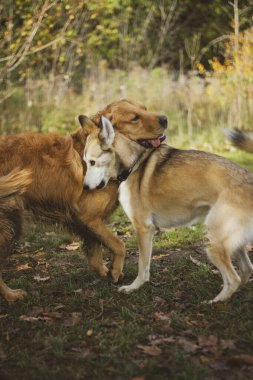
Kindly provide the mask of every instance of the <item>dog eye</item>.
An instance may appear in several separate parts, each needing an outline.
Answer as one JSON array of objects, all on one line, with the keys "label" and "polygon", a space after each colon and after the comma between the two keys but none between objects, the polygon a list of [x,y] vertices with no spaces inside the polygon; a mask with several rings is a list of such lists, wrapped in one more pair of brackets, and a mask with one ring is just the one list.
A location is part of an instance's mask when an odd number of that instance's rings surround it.
[{"label": "dog eye", "polygon": [[95,165],[95,161],[93,160],[91,160],[90,163],[91,166],[94,166]]},{"label": "dog eye", "polygon": [[132,119],[131,121],[134,121],[132,122],[137,121],[141,118],[140,117],[139,115],[135,115]]}]

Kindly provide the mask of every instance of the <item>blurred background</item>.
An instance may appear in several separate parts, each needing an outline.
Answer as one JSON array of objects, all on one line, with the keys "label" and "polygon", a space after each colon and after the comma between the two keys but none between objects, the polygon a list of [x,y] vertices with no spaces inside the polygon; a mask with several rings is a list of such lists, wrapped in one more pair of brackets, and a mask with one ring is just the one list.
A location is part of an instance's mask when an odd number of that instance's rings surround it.
[{"label": "blurred background", "polygon": [[11,133],[23,131],[33,131],[66,133],[78,128],[74,117],[80,112],[91,115],[112,101],[124,97],[129,97],[145,103],[149,109],[167,114],[170,120],[168,143],[180,146],[203,147],[208,150],[217,149],[224,141],[221,128],[253,128],[253,0],[159,0],[155,1],[145,0],[44,0],[40,1],[26,0],[0,0],[0,133]]}]

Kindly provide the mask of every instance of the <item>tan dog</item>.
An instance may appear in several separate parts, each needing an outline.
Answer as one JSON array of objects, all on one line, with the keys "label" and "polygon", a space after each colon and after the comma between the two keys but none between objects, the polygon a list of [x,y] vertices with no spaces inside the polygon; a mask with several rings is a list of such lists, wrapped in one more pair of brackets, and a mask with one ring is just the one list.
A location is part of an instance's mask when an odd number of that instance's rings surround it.
[{"label": "tan dog", "polygon": [[[5,136],[0,137],[0,176],[4,176],[17,167],[28,169],[32,174],[32,181],[24,195],[24,205],[26,209],[32,211],[35,216],[45,221],[49,221],[65,227],[79,236],[85,244],[90,267],[102,276],[106,276],[108,271],[103,261],[101,243],[113,253],[111,274],[114,281],[117,282],[122,273],[125,254],[124,244],[105,226],[104,219],[117,207],[117,184],[110,182],[106,188],[89,192],[83,189],[83,180],[86,166],[83,160],[83,156],[88,130],[95,128],[93,122],[88,126],[84,124],[84,119],[80,115],[79,120],[82,127],[70,136],[65,137],[54,134],[43,135],[38,133],[29,133]],[[144,106],[129,100],[122,100],[111,104],[94,116],[93,120],[98,123],[102,114],[111,119],[114,126],[124,134],[135,141],[140,140],[140,144],[155,145],[160,144],[158,138],[162,133],[167,122],[165,117],[148,112]],[[5,292],[6,286],[0,278],[0,286],[2,290],[2,294],[9,302],[23,297],[24,293],[20,292]],[[103,182],[95,186],[99,189],[103,187]],[[9,239],[4,243],[9,247]]]},{"label": "tan dog", "polygon": [[[96,178],[107,183],[109,179],[117,179],[121,173],[128,173],[128,179],[120,185],[120,201],[125,211],[136,229],[140,254],[138,276],[131,285],[121,287],[120,291],[129,292],[139,288],[144,282],[149,281],[152,246],[152,239],[156,228],[168,228],[191,224],[204,217],[210,244],[207,250],[208,257],[219,270],[223,279],[223,289],[211,302],[224,301],[230,298],[242,283],[247,283],[253,271],[253,267],[245,249],[245,245],[253,240],[253,174],[226,159],[216,155],[200,151],[190,150],[179,150],[163,144],[157,149],[144,149],[126,136],[115,130],[109,120],[103,117],[101,129],[90,134],[85,147],[85,160],[88,166],[85,178],[85,184],[92,189]],[[239,261],[240,277],[236,272],[231,261],[234,256]]]}]

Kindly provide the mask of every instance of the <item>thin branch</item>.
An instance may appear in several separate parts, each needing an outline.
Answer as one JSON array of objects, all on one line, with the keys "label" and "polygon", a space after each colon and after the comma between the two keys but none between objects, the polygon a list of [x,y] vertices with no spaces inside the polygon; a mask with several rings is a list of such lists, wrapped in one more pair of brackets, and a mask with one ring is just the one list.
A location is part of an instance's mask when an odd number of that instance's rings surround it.
[{"label": "thin branch", "polygon": [[160,7],[160,10],[162,19],[165,19],[160,28],[160,34],[156,49],[150,64],[149,69],[153,68],[157,61],[157,57],[164,42],[169,28],[172,21],[177,4],[177,0],[173,0],[167,15],[165,14],[164,9]]},{"label": "thin branch", "polygon": [[[49,47],[54,44],[62,40],[64,36],[60,36],[46,44],[39,47],[31,51],[28,51],[25,55],[24,53],[24,57],[30,55],[34,54]],[[14,55],[9,55],[11,56],[5,56],[7,57],[0,58],[0,62],[8,61],[10,59],[14,57]]]},{"label": "thin branch", "polygon": [[2,98],[0,98],[0,105],[2,103],[7,99],[13,95],[16,91],[17,90],[13,90],[8,93]]},{"label": "thin branch", "polygon": [[48,4],[49,0],[45,0],[40,13],[38,19],[30,33],[25,42],[20,48],[17,53],[7,64],[7,72],[9,72],[13,71],[16,67],[20,65],[24,58],[27,54],[34,38],[37,33],[42,21],[45,14],[48,10],[56,4],[56,1],[50,4]]}]

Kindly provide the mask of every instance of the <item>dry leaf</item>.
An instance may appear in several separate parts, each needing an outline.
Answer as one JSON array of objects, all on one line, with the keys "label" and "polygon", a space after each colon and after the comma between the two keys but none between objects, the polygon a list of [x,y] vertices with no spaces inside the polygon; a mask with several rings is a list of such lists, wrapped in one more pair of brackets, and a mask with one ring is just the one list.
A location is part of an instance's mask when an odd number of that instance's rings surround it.
[{"label": "dry leaf", "polygon": [[17,267],[16,270],[19,271],[32,269],[34,268],[30,267],[28,263],[26,264],[24,264]]},{"label": "dry leaf", "polygon": [[137,349],[138,348],[142,350],[144,354],[146,354],[150,356],[159,356],[162,352],[162,350],[158,347],[154,345],[149,346],[147,345],[148,346],[141,345],[137,345]]},{"label": "dry leaf", "polygon": [[71,244],[65,245],[61,245],[60,247],[61,249],[65,249],[69,251],[74,251],[79,249],[80,247],[80,243],[78,242],[72,242]]},{"label": "dry leaf", "polygon": [[74,291],[76,293],[81,295],[82,296],[91,298],[95,297],[96,293],[94,290],[88,289],[82,290],[84,289],[78,289]]},{"label": "dry leaf", "polygon": [[63,324],[67,327],[71,327],[81,323],[82,319],[82,313],[80,312],[72,312],[70,316],[65,319]]},{"label": "dry leaf", "polygon": [[7,357],[1,345],[0,346],[0,360],[5,360]]},{"label": "dry leaf", "polygon": [[48,232],[45,232],[45,236],[57,236],[56,232],[52,231]]},{"label": "dry leaf", "polygon": [[94,330],[90,329],[88,331],[87,329],[86,335],[89,337],[93,335],[93,331]]},{"label": "dry leaf", "polygon": [[190,255],[190,259],[195,265],[200,266],[205,266],[207,265],[197,259],[193,257]]},{"label": "dry leaf", "polygon": [[155,319],[157,320],[166,321],[164,320],[169,320],[171,319],[171,315],[168,313],[159,312],[155,312],[154,315]]},{"label": "dry leaf", "polygon": [[21,315],[19,318],[19,320],[31,322],[33,322],[37,321],[41,319],[41,317],[36,317],[25,315]]},{"label": "dry leaf", "polygon": [[226,339],[221,339],[220,342],[220,346],[223,351],[229,349],[235,349],[235,343],[234,341],[229,339],[225,340]]},{"label": "dry leaf", "polygon": [[239,354],[237,355],[233,355],[233,356],[229,358],[229,362],[235,364],[244,364],[253,365],[253,355],[243,354]]},{"label": "dry leaf", "polygon": [[65,307],[65,305],[61,304],[59,304],[55,306],[54,309],[56,311],[61,309]]},{"label": "dry leaf", "polygon": [[55,311],[53,312],[44,312],[42,313],[43,317],[49,318],[52,319],[61,319],[62,317],[62,313]]},{"label": "dry leaf", "polygon": [[32,278],[38,282],[45,282],[50,280],[50,276],[40,277],[40,275],[37,275]]}]

